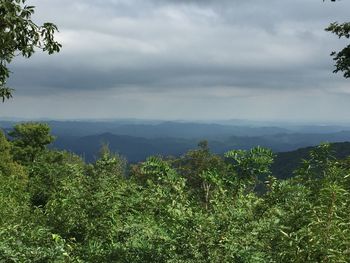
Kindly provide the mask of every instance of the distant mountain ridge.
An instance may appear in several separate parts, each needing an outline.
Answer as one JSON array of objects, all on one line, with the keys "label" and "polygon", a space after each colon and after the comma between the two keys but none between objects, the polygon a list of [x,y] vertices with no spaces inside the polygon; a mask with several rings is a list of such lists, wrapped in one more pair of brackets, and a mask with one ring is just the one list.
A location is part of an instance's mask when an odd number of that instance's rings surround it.
[{"label": "distant mountain ridge", "polygon": [[125,157],[130,162],[138,162],[143,160],[152,155],[161,155],[166,156],[171,155],[178,156],[192,148],[196,148],[196,142],[191,140],[172,138],[164,138],[150,139],[125,135],[116,135],[108,133],[97,135],[91,135],[82,137],[64,136],[60,137],[54,142],[53,147],[60,149],[71,151],[85,158],[86,161],[91,162],[96,160],[100,149],[103,144],[107,144],[112,151]]},{"label": "distant mountain ridge", "polygon": [[[52,147],[71,151],[84,157],[87,162],[95,161],[102,143],[108,143],[112,151],[117,152],[126,157],[130,163],[145,160],[149,155],[180,156],[190,149],[195,148],[200,140],[209,140],[209,146],[213,152],[220,154],[233,149],[248,149],[258,146],[269,148],[276,152],[286,152],[309,146],[314,146],[324,142],[339,142],[350,141],[350,128],[346,126],[332,125],[322,125],[318,126],[308,125],[290,125],[285,127],[263,126],[242,126],[238,120],[237,125],[229,124],[204,123],[200,122],[148,121],[123,120],[119,121],[47,121],[57,139]],[[7,131],[11,129],[16,122],[6,121],[0,121],[0,126]]]},{"label": "distant mountain ridge", "polygon": [[[309,159],[309,154],[311,150],[315,149],[315,147],[306,147],[304,148],[300,148],[294,151],[277,153],[277,155],[272,166],[273,175],[277,176],[282,179],[288,178],[292,176],[295,169],[299,167],[303,159]],[[338,142],[336,143],[331,143],[331,153],[338,159],[343,159],[350,156],[350,142]]]},{"label": "distant mountain ridge", "polygon": [[[242,125],[242,121],[223,123],[184,122],[168,121],[142,121],[130,120],[108,121],[64,121],[48,120],[44,122],[49,124],[54,134],[58,136],[62,135],[67,136],[83,136],[100,134],[108,132],[118,135],[125,135],[148,138],[169,137],[193,139],[194,138],[219,139],[226,139],[231,136],[246,136],[250,137],[270,135],[281,134],[299,133],[324,134],[334,133],[344,131],[350,131],[350,126],[328,125],[295,125],[279,126],[261,123],[259,126],[247,123]],[[0,127],[5,128],[10,128],[19,122],[11,121],[0,121]]]},{"label": "distant mountain ridge", "polygon": [[[111,150],[118,153],[126,158],[130,163],[142,161],[151,155],[175,156],[179,156],[196,147],[200,139],[193,139],[166,137],[158,138],[147,138],[124,135],[118,135],[110,133],[104,133],[102,134],[85,136],[81,137],[77,136],[59,136],[52,146],[61,149],[68,150],[76,153],[84,157],[86,161],[94,161],[98,155],[99,150],[104,143],[109,145]],[[215,140],[209,140],[209,147],[214,153],[221,154],[233,149],[249,149],[258,146],[269,148],[276,152],[282,152],[291,151],[308,146],[314,146],[324,142],[350,141],[350,132],[342,132],[333,134],[282,134],[275,136],[271,135],[255,137],[243,137],[235,136],[223,141]]]}]

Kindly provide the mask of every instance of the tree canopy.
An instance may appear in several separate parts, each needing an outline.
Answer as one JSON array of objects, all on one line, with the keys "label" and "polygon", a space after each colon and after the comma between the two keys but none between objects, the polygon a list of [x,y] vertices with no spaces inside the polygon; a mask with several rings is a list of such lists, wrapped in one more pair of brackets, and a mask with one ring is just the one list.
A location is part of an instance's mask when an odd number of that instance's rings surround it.
[{"label": "tree canopy", "polygon": [[9,136],[12,137],[12,141],[13,147],[12,152],[15,160],[21,163],[32,162],[35,160],[38,155],[44,151],[47,145],[51,144],[54,140],[54,136],[50,135],[50,128],[47,124],[39,123],[33,123],[23,123],[15,125],[12,131],[9,132]]},{"label": "tree canopy", "polygon": [[[102,147],[100,158],[93,163],[88,164],[73,154],[45,148],[36,156],[34,161],[22,161],[18,156],[18,147],[27,151],[34,147],[43,149],[50,140],[44,139],[51,136],[47,129],[34,124],[23,124],[16,128],[17,139],[10,141],[0,131],[0,262],[114,262],[153,263],[264,262],[349,262],[350,254],[350,213],[350,166],[348,160],[335,160],[327,144],[314,148],[297,169],[293,178],[281,180],[271,176],[270,166],[273,159],[271,151],[259,147],[249,150],[231,150],[224,156],[212,154],[206,143],[200,143],[198,149],[190,151],[181,157],[167,159],[157,156],[138,164],[139,168],[127,173],[125,160],[110,152],[107,146]],[[264,190],[259,192],[255,186],[264,180]],[[42,129],[41,135],[35,135],[32,131]]]},{"label": "tree canopy", "polygon": [[54,35],[58,30],[55,24],[47,22],[42,25],[38,25],[31,19],[36,7],[26,5],[26,0],[0,0],[0,99],[4,100],[12,97],[12,91],[14,90],[7,86],[7,79],[9,78],[10,72],[8,65],[13,60],[15,56],[20,55],[27,58],[33,55],[36,49],[40,49],[50,54],[52,54],[59,51],[62,45],[55,40]]}]

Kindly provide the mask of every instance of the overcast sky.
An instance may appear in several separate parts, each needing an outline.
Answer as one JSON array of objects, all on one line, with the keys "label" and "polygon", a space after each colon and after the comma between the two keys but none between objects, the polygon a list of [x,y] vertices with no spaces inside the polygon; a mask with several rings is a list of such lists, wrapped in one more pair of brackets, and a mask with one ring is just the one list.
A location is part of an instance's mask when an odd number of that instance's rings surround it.
[{"label": "overcast sky", "polygon": [[0,105],[0,117],[53,118],[141,118],[164,119],[228,119],[232,118],[270,120],[350,121],[350,81],[343,78],[341,74],[332,74],[333,62],[329,54],[334,50],[338,50],[348,43],[323,30],[329,23],[335,21],[344,22],[349,20],[350,1],[344,0],[334,3],[316,0],[109,0],[27,0],[27,4],[36,5],[36,13],[33,19],[39,23],[49,21],[58,25],[60,32],[57,36],[63,47],[59,54],[49,56],[39,52],[29,59],[18,58],[10,66],[13,73],[8,84],[16,89],[13,99]]}]

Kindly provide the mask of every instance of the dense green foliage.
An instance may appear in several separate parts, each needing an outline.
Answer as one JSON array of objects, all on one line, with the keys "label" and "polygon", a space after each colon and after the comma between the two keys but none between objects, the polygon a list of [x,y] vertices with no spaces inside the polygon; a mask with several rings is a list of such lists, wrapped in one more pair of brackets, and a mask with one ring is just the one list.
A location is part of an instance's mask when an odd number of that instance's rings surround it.
[{"label": "dense green foliage", "polygon": [[18,124],[14,126],[13,131],[9,132],[9,136],[12,137],[12,149],[14,160],[21,163],[29,163],[34,162],[37,156],[39,156],[42,151],[44,151],[45,147],[50,144],[54,141],[54,137],[50,135],[50,129],[47,124],[35,123],[26,123],[22,124]]},{"label": "dense green foliage", "polygon": [[[348,262],[350,257],[350,216],[348,212],[350,207],[350,166],[348,161],[340,161],[331,156],[329,145],[322,145],[314,149],[295,172],[295,177],[287,180],[279,180],[272,176],[270,169],[273,158],[271,151],[258,147],[248,151],[236,150],[229,151],[224,158],[211,153],[206,143],[201,141],[198,148],[177,159],[164,159],[160,157],[150,157],[146,161],[128,168],[124,159],[110,152],[107,146],[102,147],[99,159],[93,164],[87,164],[79,157],[70,153],[47,149],[45,145],[53,140],[46,125],[32,123],[17,125],[11,133],[14,137],[10,140],[0,133],[0,262]],[[30,157],[33,148],[37,150],[34,158],[24,158],[27,153]],[[24,153],[18,156],[18,148],[24,148]],[[32,140],[24,140],[28,134]]]},{"label": "dense green foliage", "polygon": [[41,26],[36,24],[32,21],[32,16],[34,13],[35,7],[25,5],[27,0],[0,0],[0,98],[4,101],[12,96],[12,90],[6,86],[6,82],[9,76],[10,72],[7,64],[11,62],[15,56],[19,54],[27,58],[31,56],[35,51],[36,47],[51,54],[60,50],[61,46],[59,43],[54,40],[54,34],[57,29],[56,25],[49,23],[45,23]]}]

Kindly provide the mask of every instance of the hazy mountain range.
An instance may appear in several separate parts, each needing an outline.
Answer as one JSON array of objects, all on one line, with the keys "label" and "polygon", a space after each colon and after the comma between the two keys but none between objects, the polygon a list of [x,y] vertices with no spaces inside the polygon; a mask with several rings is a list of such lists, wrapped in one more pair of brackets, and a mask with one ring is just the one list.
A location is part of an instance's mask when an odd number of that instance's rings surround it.
[{"label": "hazy mountain range", "polygon": [[[233,125],[234,121],[224,123],[174,122],[128,120],[106,121],[49,121],[44,121],[52,127],[52,132],[57,138],[52,147],[72,151],[84,157],[86,161],[94,161],[97,157],[102,144],[107,143],[111,150],[125,156],[129,162],[136,162],[141,161],[151,155],[178,156],[196,147],[199,141],[208,140],[209,146],[213,152],[220,154],[232,149],[248,149],[258,145],[269,148],[276,152],[283,152],[292,151],[304,147],[313,146],[325,142],[341,142],[350,141],[350,126],[342,125],[320,125],[290,124],[282,126],[265,126],[261,123],[247,122],[237,121],[237,125]],[[0,121],[0,127],[8,131],[16,123],[11,121]]]}]

